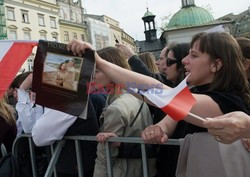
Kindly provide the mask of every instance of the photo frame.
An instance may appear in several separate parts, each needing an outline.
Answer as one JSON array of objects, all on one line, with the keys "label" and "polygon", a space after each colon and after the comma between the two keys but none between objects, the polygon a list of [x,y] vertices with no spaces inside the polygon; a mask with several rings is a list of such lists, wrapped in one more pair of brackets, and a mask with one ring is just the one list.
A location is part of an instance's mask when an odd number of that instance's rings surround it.
[{"label": "photo frame", "polygon": [[88,102],[88,85],[91,81],[92,75],[94,71],[95,65],[94,51],[88,49],[83,56],[84,57],[75,56],[72,52],[67,50],[66,45],[61,43],[41,40],[39,40],[37,51],[34,62],[34,66],[32,87],[32,91],[35,92],[35,103],[46,107],[64,112],[75,116],[84,118],[83,114],[82,114]]}]

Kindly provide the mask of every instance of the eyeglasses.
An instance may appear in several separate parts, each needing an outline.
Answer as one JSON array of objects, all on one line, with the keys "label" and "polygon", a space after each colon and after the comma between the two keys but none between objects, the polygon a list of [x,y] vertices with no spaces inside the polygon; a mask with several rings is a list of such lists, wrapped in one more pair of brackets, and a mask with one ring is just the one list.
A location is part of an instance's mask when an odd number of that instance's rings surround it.
[{"label": "eyeglasses", "polygon": [[169,67],[178,62],[177,61],[177,60],[169,58],[167,58],[166,63],[167,66]]}]

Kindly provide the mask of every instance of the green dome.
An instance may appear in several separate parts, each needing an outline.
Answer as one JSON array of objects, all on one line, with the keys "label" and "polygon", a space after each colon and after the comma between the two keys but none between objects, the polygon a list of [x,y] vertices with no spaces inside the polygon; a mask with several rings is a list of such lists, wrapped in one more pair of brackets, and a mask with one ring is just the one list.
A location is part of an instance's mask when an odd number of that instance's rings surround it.
[{"label": "green dome", "polygon": [[146,17],[150,16],[154,16],[154,14],[148,10],[148,9],[147,7],[147,11],[144,15],[143,18]]},{"label": "green dome", "polygon": [[174,15],[170,20],[168,24],[167,29],[173,29],[184,28],[188,27],[199,26],[210,22],[214,20],[214,19],[211,13],[210,13],[206,10],[203,8],[195,6],[189,6],[183,8],[176,13]]}]

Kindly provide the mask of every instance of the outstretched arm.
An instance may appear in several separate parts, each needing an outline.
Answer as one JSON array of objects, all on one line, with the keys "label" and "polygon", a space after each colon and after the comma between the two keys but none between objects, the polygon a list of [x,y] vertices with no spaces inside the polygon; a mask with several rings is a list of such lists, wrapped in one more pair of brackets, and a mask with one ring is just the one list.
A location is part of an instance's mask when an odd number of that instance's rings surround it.
[{"label": "outstretched arm", "polygon": [[[95,54],[96,64],[98,68],[108,76],[111,80],[118,84],[122,84],[127,91],[127,84],[131,82],[135,82],[137,86],[138,85],[150,85],[161,86],[168,89],[170,87],[166,86],[165,86],[155,79],[154,79],[150,77],[127,70],[120,67],[107,61],[102,59],[96,52]],[[77,40],[73,40],[67,46],[70,51],[71,49],[73,53],[77,55],[82,56],[86,49],[93,49],[93,47],[88,43],[81,41]],[[120,77],[122,76],[127,76],[125,77]]]}]

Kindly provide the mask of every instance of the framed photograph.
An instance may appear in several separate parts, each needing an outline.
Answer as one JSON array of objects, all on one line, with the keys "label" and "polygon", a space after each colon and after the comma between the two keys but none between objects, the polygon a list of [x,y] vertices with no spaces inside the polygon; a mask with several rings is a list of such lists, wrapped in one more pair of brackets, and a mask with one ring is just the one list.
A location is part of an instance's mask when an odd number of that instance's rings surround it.
[{"label": "framed photograph", "polygon": [[80,116],[85,108],[87,104],[88,100],[88,92],[87,88],[88,84],[91,80],[95,65],[94,52],[90,50],[85,53],[82,57],[76,56],[70,51],[66,50],[66,44],[41,40],[40,39],[36,55],[34,62],[34,67],[32,87],[32,91],[36,93],[35,103],[43,106],[57,110],[76,116]]}]

